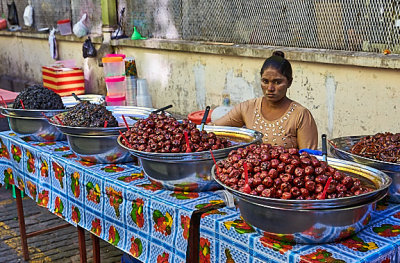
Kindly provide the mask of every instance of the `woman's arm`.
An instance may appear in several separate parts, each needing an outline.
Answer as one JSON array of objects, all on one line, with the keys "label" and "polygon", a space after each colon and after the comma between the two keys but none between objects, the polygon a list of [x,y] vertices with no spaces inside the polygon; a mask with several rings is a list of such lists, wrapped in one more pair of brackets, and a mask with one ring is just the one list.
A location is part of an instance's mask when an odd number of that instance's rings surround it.
[{"label": "woman's arm", "polygon": [[232,109],[225,115],[217,120],[211,123],[212,125],[223,126],[241,127],[245,125],[244,118],[243,119],[244,108],[243,110],[244,103],[241,103],[237,105]]},{"label": "woman's arm", "polygon": [[299,149],[305,149],[303,148],[313,149],[317,149],[318,145],[318,132],[316,124],[314,119],[310,111],[306,109],[301,114],[299,126],[297,130],[297,140]]}]

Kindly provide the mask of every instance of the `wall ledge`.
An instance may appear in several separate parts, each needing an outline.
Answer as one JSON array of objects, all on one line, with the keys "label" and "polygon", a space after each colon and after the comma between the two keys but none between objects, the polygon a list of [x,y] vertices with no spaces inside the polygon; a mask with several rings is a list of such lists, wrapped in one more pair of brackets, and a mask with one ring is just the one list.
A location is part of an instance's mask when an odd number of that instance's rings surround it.
[{"label": "wall ledge", "polygon": [[[48,40],[49,34],[48,32],[44,33],[25,31],[16,31],[14,32],[2,30],[1,32],[0,30],[0,37],[4,36],[9,37],[29,38],[33,39]],[[56,34],[56,40],[59,41],[79,42],[83,43],[86,39],[86,37],[83,37],[79,38],[74,35],[73,34],[64,36],[59,34]],[[91,35],[91,39],[93,43],[97,44],[101,44],[102,42],[102,36],[100,35]]]},{"label": "wall ledge", "polygon": [[[111,41],[111,45],[115,47],[122,46],[127,47],[160,50],[206,54],[258,58],[266,58],[270,56],[274,50],[280,50],[284,52],[287,59],[293,61],[338,65],[366,67],[389,69],[400,69],[400,54],[392,54],[386,55],[378,53],[368,52],[362,52],[340,51],[321,49],[299,48],[282,47],[261,45],[246,45],[229,43],[175,40],[153,39],[140,40],[120,39]],[[0,36],[11,37],[32,38],[48,40],[48,33],[27,32],[21,31],[16,32],[4,31],[0,31]],[[84,42],[85,37],[79,38],[73,35],[64,36],[56,35],[57,41]],[[92,42],[96,44],[102,44],[102,36],[92,36]]]},{"label": "wall ledge", "polygon": [[153,39],[141,40],[119,39],[121,40],[112,40],[111,44],[114,46],[120,46],[163,50],[200,53],[232,56],[258,58],[266,58],[270,56],[274,50],[280,50],[284,52],[287,59],[293,61],[330,64],[335,65],[344,65],[390,69],[400,69],[400,55],[396,54],[391,54],[387,55],[369,52],[362,52],[340,51],[321,49],[299,48],[282,47],[261,45],[243,45],[231,43],[221,43],[192,41]]}]

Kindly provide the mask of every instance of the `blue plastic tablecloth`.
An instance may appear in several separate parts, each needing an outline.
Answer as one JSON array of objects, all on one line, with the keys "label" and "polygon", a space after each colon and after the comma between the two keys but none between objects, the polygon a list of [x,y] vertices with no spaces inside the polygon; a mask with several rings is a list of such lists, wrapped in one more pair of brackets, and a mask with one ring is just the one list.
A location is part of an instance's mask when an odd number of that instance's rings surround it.
[{"label": "blue plastic tablecloth", "polygon": [[[185,262],[190,219],[194,210],[222,202],[219,196],[211,192],[196,193],[167,191],[152,183],[141,174],[140,168],[131,164],[105,165],[80,161],[70,150],[66,142],[57,142],[43,143],[24,141],[11,132],[0,132],[0,184],[14,184],[25,191],[37,203],[72,224],[80,226],[144,262]],[[294,243],[290,235],[285,242],[274,240],[256,230],[241,219],[239,210],[228,208],[217,209],[202,215],[200,227],[200,247],[199,256],[200,262],[258,263],[267,262],[376,262],[384,263],[400,262],[399,246],[400,242],[400,204],[379,204],[376,212],[372,213],[370,221],[364,230],[342,242],[318,245],[302,245]]]},{"label": "blue plastic tablecloth", "polygon": [[22,140],[10,131],[0,132],[0,184],[11,184],[25,190],[26,194],[40,205],[72,224],[80,226],[144,262],[155,262],[167,259],[171,262],[185,262],[187,249],[190,219],[193,212],[207,202],[209,193],[174,192],[162,189],[160,185],[152,184],[141,172],[140,168],[132,164],[120,164],[116,165],[96,164],[82,161],[75,156],[68,146],[67,142],[48,142],[42,143]]}]

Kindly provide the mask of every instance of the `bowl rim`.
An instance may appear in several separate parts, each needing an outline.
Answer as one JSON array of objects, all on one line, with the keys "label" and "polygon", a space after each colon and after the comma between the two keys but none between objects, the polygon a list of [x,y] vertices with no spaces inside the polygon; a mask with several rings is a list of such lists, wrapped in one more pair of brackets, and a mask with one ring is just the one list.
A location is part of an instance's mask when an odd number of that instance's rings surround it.
[{"label": "bowl rim", "polygon": [[[386,196],[388,189],[392,182],[391,178],[383,172],[377,169],[353,162],[335,158],[328,157],[328,163],[340,163],[354,166],[359,169],[361,168],[379,175],[375,177],[381,178],[382,183],[381,187],[370,192],[355,196],[320,200],[316,199],[310,200],[294,200],[290,199],[288,200],[276,198],[270,198],[252,195],[234,189],[226,185],[219,180],[215,174],[215,163],[211,169],[211,175],[215,181],[240,199],[246,199],[244,200],[260,204],[264,204],[268,206],[284,208],[309,209],[317,210],[335,207],[341,207],[352,206],[360,203],[364,201],[373,199],[381,193],[379,192],[384,192]],[[322,156],[315,156],[319,159],[322,159]]]},{"label": "bowl rim", "polygon": [[[210,150],[198,152],[184,153],[166,153],[146,152],[142,151],[134,150],[126,146],[122,143],[121,134],[117,139],[119,145],[124,148],[130,151],[132,155],[149,160],[160,161],[186,161],[190,158],[197,158],[202,159],[205,161],[212,159],[211,155]],[[253,134],[254,139],[250,142],[238,145],[233,145],[229,147],[216,150],[212,150],[215,159],[219,159],[224,158],[227,154],[225,154],[226,151],[230,152],[230,151],[240,147],[244,147],[248,145],[253,144],[261,143],[263,135],[262,133],[251,129],[225,126],[217,126],[205,125],[204,129],[214,128],[218,129],[210,132],[222,131],[224,129],[233,128],[237,131],[247,132]],[[198,124],[197,127],[201,127]],[[225,156],[220,156],[224,154]]]},{"label": "bowl rim", "polygon": [[[330,146],[330,151],[335,155],[335,151],[339,152],[344,155],[348,158],[352,158],[354,160],[359,160],[364,164],[368,163],[368,165],[378,169],[383,169],[391,171],[400,171],[400,163],[396,163],[383,161],[366,157],[360,155],[354,154],[339,147],[335,142],[337,142],[345,140],[356,140],[358,141],[363,138],[367,136],[374,136],[372,135],[358,135],[354,136],[347,136],[335,138],[329,141],[328,142]],[[340,158],[339,156],[336,157]],[[383,167],[380,166],[385,166]]]},{"label": "bowl rim", "polygon": [[[113,127],[82,127],[62,125],[53,121],[51,122],[49,121],[50,124],[56,127],[63,133],[67,135],[82,136],[100,136],[115,135],[119,134],[119,131],[123,132],[127,129],[125,125],[119,122],[119,126]],[[149,115],[153,111],[156,109],[152,108],[140,107],[132,106],[106,106],[106,109],[112,112],[113,116],[117,118],[113,113],[119,113],[126,112],[127,117],[132,117],[129,115],[139,114],[141,113]],[[68,110],[67,111],[61,112],[56,115],[66,114]],[[139,111],[135,113],[128,111],[133,111],[135,110]],[[133,124],[128,125],[128,127],[132,127]],[[167,111],[166,114],[171,115]],[[55,116],[52,116],[51,119],[53,118]]]},{"label": "bowl rim", "polygon": [[[386,196],[386,193],[381,193],[376,195],[374,199],[364,201],[364,202],[357,203],[354,205],[344,206],[340,206],[328,207],[320,209],[304,209],[302,208],[298,209],[294,209],[298,212],[304,212],[333,211],[331,212],[337,211],[350,210],[359,208],[364,206],[373,204],[374,202],[378,202]],[[254,202],[247,199],[240,199],[245,202],[249,203],[269,209],[275,209],[285,211],[293,211],[293,208],[281,207],[263,204]]]},{"label": "bowl rim", "polygon": [[37,109],[17,109],[9,107],[5,108],[4,106],[0,106],[0,108],[1,114],[7,117],[22,118],[42,119],[46,119],[47,118],[42,115],[42,113],[47,114],[52,114],[53,116],[57,114],[62,113],[68,110],[68,109],[47,110]]}]

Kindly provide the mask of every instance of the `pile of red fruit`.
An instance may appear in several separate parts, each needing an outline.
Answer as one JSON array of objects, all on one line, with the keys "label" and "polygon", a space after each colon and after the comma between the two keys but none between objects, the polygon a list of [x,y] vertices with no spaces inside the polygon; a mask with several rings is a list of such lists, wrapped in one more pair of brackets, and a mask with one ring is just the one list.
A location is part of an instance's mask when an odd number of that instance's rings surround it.
[{"label": "pile of red fruit", "polygon": [[[133,149],[146,152],[169,153],[199,152],[209,150],[216,150],[232,146],[231,142],[226,139],[221,137],[217,137],[215,133],[211,132],[201,131],[197,129],[195,124],[186,119],[179,122],[174,118],[161,113],[162,114],[150,114],[148,118],[137,121],[132,128],[124,133],[129,143],[122,139],[124,145]],[[187,151],[187,144],[185,138],[185,133],[187,134],[190,151]]]},{"label": "pile of red fruit", "polygon": [[[227,159],[222,160],[217,162],[217,178],[226,185],[232,188],[249,194],[271,198],[304,200],[321,199],[328,199],[346,197],[358,195],[374,190],[361,184],[360,180],[344,174],[332,167],[328,166],[326,162],[321,161],[305,152],[299,154],[298,150],[294,148],[288,149],[278,146],[271,146],[270,144],[256,145],[253,144],[245,148],[241,148],[231,151]],[[245,171],[244,166],[247,166],[248,176],[248,183],[245,182]],[[325,196],[323,192],[327,186]]]}]

